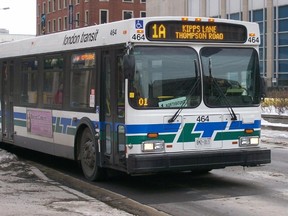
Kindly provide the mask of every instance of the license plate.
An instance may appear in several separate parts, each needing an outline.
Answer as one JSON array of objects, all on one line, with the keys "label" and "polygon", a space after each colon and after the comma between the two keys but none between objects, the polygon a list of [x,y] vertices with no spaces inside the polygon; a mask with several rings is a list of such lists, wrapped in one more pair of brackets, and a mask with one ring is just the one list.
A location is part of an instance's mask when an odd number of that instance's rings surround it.
[{"label": "license plate", "polygon": [[196,148],[202,149],[203,148],[207,148],[211,147],[211,138],[198,138],[196,141]]}]

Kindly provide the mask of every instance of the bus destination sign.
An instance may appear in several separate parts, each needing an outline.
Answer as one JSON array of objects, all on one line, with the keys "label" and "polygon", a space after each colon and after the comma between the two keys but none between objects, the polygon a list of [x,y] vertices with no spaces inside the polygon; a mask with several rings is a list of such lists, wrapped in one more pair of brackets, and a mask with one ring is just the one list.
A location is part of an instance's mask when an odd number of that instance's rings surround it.
[{"label": "bus destination sign", "polygon": [[149,22],[146,27],[146,37],[151,41],[182,41],[201,42],[240,43],[245,43],[247,39],[247,31],[245,26],[241,25],[225,23],[209,22],[178,21],[157,21],[153,22]]}]

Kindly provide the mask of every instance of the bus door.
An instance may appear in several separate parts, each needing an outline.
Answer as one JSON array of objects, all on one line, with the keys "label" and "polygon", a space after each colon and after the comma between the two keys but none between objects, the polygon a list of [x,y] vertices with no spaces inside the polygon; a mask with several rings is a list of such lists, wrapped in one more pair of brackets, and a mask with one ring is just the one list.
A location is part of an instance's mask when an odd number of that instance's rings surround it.
[{"label": "bus door", "polygon": [[13,141],[14,129],[13,122],[14,124],[13,111],[13,72],[14,66],[12,61],[4,61],[6,62],[2,62],[1,71],[1,107],[2,125],[1,132],[2,140],[11,142]]},{"label": "bus door", "polygon": [[103,134],[101,141],[101,145],[102,149],[105,149],[104,154],[104,163],[115,168],[120,169],[125,169],[126,164],[125,155],[125,129],[124,122],[125,118],[124,97],[125,96],[124,91],[124,79],[122,63],[122,58],[121,54],[123,54],[122,50],[117,51],[115,50],[102,51],[101,84],[101,116],[100,118],[103,126],[102,130]]}]

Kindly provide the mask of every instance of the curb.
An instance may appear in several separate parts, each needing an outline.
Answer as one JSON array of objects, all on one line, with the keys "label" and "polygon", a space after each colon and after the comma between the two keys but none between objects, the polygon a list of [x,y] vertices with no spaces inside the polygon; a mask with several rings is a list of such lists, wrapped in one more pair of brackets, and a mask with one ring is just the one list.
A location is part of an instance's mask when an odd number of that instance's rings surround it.
[{"label": "curb", "polygon": [[97,186],[85,181],[63,173],[40,164],[34,163],[36,162],[26,160],[27,164],[30,164],[33,168],[33,173],[36,169],[37,176],[44,180],[48,180],[56,182],[74,190],[78,191],[86,195],[106,204],[114,208],[124,211],[133,215],[142,216],[171,216],[164,212],[158,210],[146,205],[140,203],[127,197]]}]

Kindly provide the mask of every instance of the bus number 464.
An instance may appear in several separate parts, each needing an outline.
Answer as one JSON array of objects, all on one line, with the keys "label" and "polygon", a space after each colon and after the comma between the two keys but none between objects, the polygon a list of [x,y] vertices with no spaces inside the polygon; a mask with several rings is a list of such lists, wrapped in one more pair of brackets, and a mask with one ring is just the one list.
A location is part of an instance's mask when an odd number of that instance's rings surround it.
[{"label": "bus number 464", "polygon": [[248,42],[253,43],[259,43],[260,42],[259,37],[249,37],[248,40]]},{"label": "bus number 464", "polygon": [[209,122],[209,116],[198,116],[196,120],[198,122]]}]

